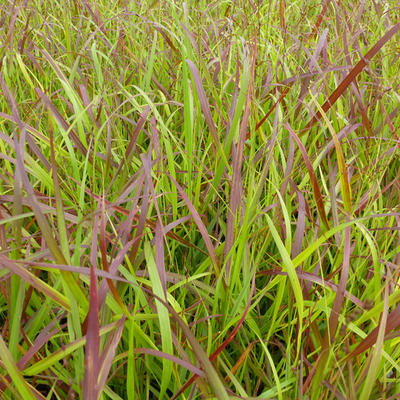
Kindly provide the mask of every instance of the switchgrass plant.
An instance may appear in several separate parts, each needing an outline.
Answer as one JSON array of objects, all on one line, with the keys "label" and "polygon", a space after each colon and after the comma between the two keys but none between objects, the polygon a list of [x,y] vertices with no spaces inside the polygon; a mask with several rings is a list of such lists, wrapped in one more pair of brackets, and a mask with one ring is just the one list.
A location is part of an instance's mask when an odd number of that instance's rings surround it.
[{"label": "switchgrass plant", "polygon": [[1,5],[0,214],[0,399],[313,399],[394,399],[400,397],[400,306],[399,111],[400,21],[397,1],[299,0],[176,1],[4,0]]}]

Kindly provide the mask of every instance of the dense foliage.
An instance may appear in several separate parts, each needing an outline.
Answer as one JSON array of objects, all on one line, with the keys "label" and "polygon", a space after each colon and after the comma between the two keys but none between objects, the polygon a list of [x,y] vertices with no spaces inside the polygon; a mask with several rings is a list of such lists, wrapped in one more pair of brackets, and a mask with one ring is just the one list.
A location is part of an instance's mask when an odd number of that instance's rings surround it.
[{"label": "dense foliage", "polygon": [[397,1],[301,0],[221,0],[207,1],[3,0],[0,13],[0,83],[3,95],[0,99],[0,399],[265,399],[396,399],[400,392],[400,289],[400,165],[399,161],[400,91],[400,21]]}]

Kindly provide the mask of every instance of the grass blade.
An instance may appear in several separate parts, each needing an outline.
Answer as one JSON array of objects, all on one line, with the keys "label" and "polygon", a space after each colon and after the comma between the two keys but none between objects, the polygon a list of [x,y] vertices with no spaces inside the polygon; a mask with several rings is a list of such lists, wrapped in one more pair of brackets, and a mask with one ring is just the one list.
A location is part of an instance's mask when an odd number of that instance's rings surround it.
[{"label": "grass blade", "polygon": [[36,398],[25,381],[20,371],[17,367],[12,357],[10,352],[5,343],[2,336],[0,334],[0,357],[8,374],[9,374],[16,388],[23,398],[27,400],[35,400]]}]

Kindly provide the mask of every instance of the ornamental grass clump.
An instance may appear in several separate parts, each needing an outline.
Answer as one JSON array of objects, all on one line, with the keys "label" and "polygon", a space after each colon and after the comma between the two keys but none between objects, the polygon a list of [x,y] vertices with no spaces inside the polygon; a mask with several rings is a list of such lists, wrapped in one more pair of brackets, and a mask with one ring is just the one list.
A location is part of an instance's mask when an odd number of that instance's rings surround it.
[{"label": "ornamental grass clump", "polygon": [[114,3],[98,0],[4,1],[0,10],[0,103],[0,399],[6,399],[278,399],[397,399],[400,395],[400,289],[399,102],[400,98],[399,53],[400,24],[396,0],[382,2],[320,1],[119,1]]}]

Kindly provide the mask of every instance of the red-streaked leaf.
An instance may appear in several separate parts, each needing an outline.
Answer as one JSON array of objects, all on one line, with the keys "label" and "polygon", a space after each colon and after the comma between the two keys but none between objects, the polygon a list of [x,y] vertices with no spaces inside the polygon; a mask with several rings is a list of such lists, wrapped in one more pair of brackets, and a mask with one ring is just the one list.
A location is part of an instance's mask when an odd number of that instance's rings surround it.
[{"label": "red-streaked leaf", "polygon": [[[235,375],[237,371],[246,359],[253,349],[253,348],[256,343],[254,342],[252,342],[245,350],[241,355],[235,364],[231,369],[231,373],[234,375]],[[230,377],[227,375],[225,379],[226,383],[230,381]]]},{"label": "red-streaked leaf", "polygon": [[93,266],[90,267],[91,273],[90,280],[89,299],[88,326],[86,336],[85,367],[85,375],[83,393],[84,400],[95,400],[98,396],[98,387],[97,383],[99,372],[99,317],[98,298],[96,280]]},{"label": "red-streaked leaf", "polygon": [[[123,248],[119,250],[116,256],[111,263],[109,267],[109,270],[106,275],[102,275],[107,278],[121,281],[119,277],[115,275],[117,272],[118,268],[121,264],[129,251],[134,242],[134,239],[125,244]],[[104,303],[108,289],[108,285],[107,281],[101,283],[99,291],[99,301],[100,307]]]},{"label": "red-streaked leaf", "polygon": [[280,13],[279,11],[280,21],[280,25],[283,31],[286,32],[286,24],[285,13],[286,7],[285,2],[284,0],[280,0],[279,9]]},{"label": "red-streaked leaf", "polygon": [[[262,125],[266,120],[279,104],[285,97],[289,91],[291,86],[295,81],[294,79],[283,91],[280,96],[270,109],[262,119],[257,123],[255,128],[254,131],[257,131]],[[246,140],[250,138],[251,132],[249,129],[246,136]]]},{"label": "red-streaked leaf", "polygon": [[[327,112],[344,92],[347,88],[362,71],[367,65],[370,60],[374,57],[387,41],[391,39],[400,29],[400,23],[396,23],[381,39],[379,39],[376,43],[361,59],[351,70],[325,102],[322,107],[323,112]],[[310,130],[310,129],[321,117],[321,113],[318,111],[312,119],[302,131],[303,133]]]},{"label": "red-streaked leaf", "polygon": [[307,168],[310,178],[312,185],[318,213],[322,222],[327,229],[329,229],[329,225],[325,211],[324,203],[318,181],[314,171],[310,160],[307,154],[307,152],[303,144],[299,138],[296,134],[292,129],[288,123],[284,123],[284,125],[288,130],[291,135],[295,140],[298,145]]},{"label": "red-streaked leaf", "polygon": [[324,16],[328,7],[328,6],[331,1],[332,0],[325,0],[325,3],[323,8],[321,12],[318,16],[317,20],[310,35],[309,34],[308,40],[310,40],[318,31],[320,25],[324,18]]},{"label": "red-streaked leaf", "polygon": [[255,275],[254,273],[252,280],[252,285],[251,287],[249,299],[246,306],[242,316],[235,327],[225,340],[213,353],[210,357],[211,361],[215,360],[219,354],[223,351],[234,338],[242,325],[246,317],[250,307],[254,292],[255,288]]}]

